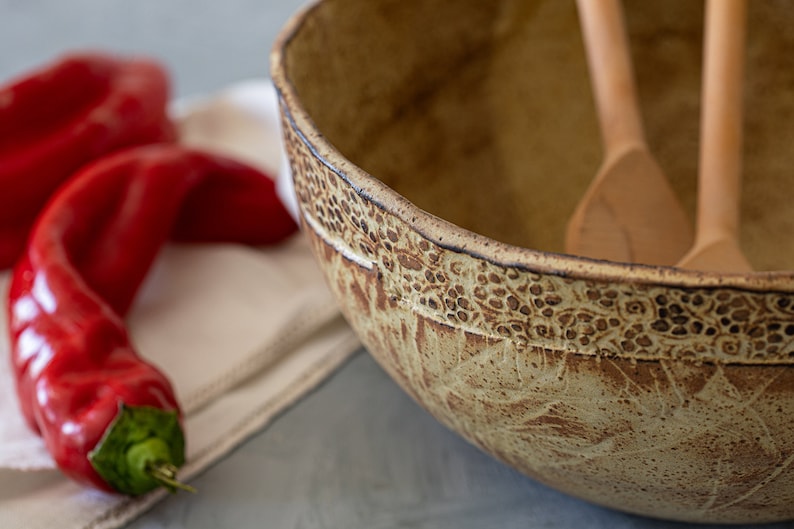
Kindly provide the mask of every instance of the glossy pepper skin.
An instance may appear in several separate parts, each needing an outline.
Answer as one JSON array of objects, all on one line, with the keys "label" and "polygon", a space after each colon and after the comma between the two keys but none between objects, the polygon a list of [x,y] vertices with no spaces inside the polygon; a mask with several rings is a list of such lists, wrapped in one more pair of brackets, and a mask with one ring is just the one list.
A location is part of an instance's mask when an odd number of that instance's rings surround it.
[{"label": "glossy pepper skin", "polygon": [[167,115],[170,86],[167,72],[160,64],[147,58],[127,57],[95,52],[68,54],[19,78],[0,86],[0,195],[3,199],[0,209],[0,269],[12,266],[22,251],[33,221],[54,190],[84,164],[119,148],[175,139],[174,128]]},{"label": "glossy pepper skin", "polygon": [[[91,458],[122,408],[137,410],[152,409],[179,414],[178,401],[166,376],[136,353],[122,320],[158,251],[168,238],[193,241],[219,240],[258,245],[278,243],[298,229],[276,195],[273,181],[258,171],[228,159],[170,144],[159,144],[123,150],[87,165],[56,193],[35,224],[25,253],[13,271],[7,298],[13,368],[21,409],[31,427],[41,434],[56,463],[70,478],[106,490],[137,494],[158,486],[158,482],[134,474],[127,483],[111,482],[92,465]],[[181,440],[155,439],[160,445],[177,446]],[[118,454],[120,466],[130,453]],[[145,435],[157,437],[156,427]]]}]

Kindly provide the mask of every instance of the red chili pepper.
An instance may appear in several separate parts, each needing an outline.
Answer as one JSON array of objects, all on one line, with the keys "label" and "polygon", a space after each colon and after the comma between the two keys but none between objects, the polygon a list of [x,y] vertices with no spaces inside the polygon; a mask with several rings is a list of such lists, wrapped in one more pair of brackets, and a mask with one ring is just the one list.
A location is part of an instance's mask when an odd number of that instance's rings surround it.
[{"label": "red chili pepper", "polygon": [[184,461],[184,444],[177,399],[167,378],[133,351],[122,319],[159,249],[169,236],[191,241],[222,240],[261,245],[280,242],[298,228],[277,197],[273,181],[255,169],[227,159],[175,145],[160,144],[122,150],[86,166],[58,191],[36,222],[26,251],[14,271],[9,289],[8,307],[13,367],[22,410],[29,424],[40,433],[59,467],[73,479],[104,489],[139,495],[161,484],[171,487],[175,471]]},{"label": "red chili pepper", "polygon": [[0,268],[10,267],[22,252],[31,224],[54,190],[84,164],[114,150],[124,147],[173,139],[175,132],[166,112],[169,95],[169,80],[163,67],[154,61],[141,58],[125,58],[99,53],[69,54],[0,88],[0,224]]}]

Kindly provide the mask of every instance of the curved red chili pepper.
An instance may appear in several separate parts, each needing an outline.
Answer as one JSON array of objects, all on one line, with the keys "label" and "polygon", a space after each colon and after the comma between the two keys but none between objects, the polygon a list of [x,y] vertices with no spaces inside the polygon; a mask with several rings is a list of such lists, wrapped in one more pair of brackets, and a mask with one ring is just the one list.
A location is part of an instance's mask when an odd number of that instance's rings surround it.
[{"label": "curved red chili pepper", "polygon": [[10,267],[22,252],[31,224],[54,190],[84,164],[114,150],[124,147],[173,139],[176,133],[166,113],[169,95],[169,82],[166,71],[159,63],[143,58],[127,58],[101,53],[88,52],[66,55],[54,62],[0,87],[0,197],[4,197],[0,213],[0,268]]},{"label": "curved red chili pepper", "polygon": [[[8,307],[13,366],[22,411],[30,425],[40,433],[59,467],[73,479],[104,489],[139,494],[159,484],[145,472],[146,466],[155,462],[179,466],[183,459],[178,401],[167,378],[137,355],[132,347],[122,319],[156,255],[169,236],[192,241],[219,240],[258,244],[276,244],[298,229],[276,195],[273,181],[255,169],[227,159],[175,145],[162,144],[126,149],[89,164],[58,191],[33,228],[27,249],[13,273],[9,289]],[[102,442],[122,448],[103,458],[111,473],[96,468],[98,447]],[[114,425],[125,432],[113,438],[107,431]],[[159,410],[160,415],[152,420],[146,413]],[[176,429],[167,434],[159,432],[164,428]]]}]

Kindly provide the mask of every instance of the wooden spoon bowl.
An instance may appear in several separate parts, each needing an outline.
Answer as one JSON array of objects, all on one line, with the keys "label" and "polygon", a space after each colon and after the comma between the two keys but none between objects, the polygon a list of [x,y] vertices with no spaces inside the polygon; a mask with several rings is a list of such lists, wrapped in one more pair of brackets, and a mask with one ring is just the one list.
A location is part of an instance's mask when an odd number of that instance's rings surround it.
[{"label": "wooden spoon bowl", "polygon": [[636,93],[630,46],[625,33],[621,0],[578,0],[577,4],[605,149],[605,158],[590,186],[577,206],[567,226],[566,251],[573,254],[616,261],[658,265],[671,265],[678,262],[692,244],[692,230],[690,222],[661,167],[648,148]]}]

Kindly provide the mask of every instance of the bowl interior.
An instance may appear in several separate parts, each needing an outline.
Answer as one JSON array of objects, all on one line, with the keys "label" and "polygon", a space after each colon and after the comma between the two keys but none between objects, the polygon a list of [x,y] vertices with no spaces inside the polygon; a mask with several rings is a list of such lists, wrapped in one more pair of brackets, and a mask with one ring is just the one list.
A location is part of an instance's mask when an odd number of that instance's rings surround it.
[{"label": "bowl interior", "polygon": [[[566,221],[601,163],[602,149],[574,0],[424,0],[418,3],[401,0],[325,0],[311,10],[301,29],[301,38],[290,41],[284,51],[285,62],[300,100],[320,131],[344,156],[424,210],[467,229],[509,244],[547,251],[562,252]],[[794,51],[794,10],[788,2],[750,2],[747,63],[742,244],[756,270],[793,270],[794,246],[788,242],[794,226],[792,169],[794,129],[794,70],[786,63]],[[648,142],[693,220],[695,215],[703,11],[702,3],[689,0],[629,0],[624,3]]]}]

